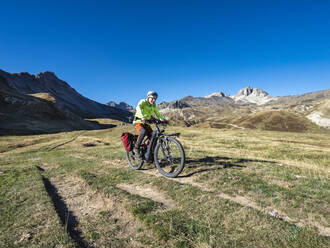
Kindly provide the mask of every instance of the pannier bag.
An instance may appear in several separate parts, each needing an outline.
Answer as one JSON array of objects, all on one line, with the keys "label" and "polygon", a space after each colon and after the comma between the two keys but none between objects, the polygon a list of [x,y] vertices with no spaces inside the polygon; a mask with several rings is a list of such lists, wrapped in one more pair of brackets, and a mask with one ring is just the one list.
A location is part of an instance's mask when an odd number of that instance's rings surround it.
[{"label": "pannier bag", "polygon": [[123,145],[126,151],[130,151],[134,148],[132,146],[134,135],[128,132],[124,132],[126,133],[122,133],[121,138]]}]

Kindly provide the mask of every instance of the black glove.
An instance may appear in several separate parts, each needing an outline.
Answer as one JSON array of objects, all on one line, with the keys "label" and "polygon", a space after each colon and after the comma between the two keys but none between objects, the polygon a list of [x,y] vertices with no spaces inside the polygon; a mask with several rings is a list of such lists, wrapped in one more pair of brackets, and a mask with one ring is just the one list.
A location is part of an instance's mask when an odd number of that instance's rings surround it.
[{"label": "black glove", "polygon": [[169,123],[168,120],[164,119],[162,120],[162,124],[168,124]]}]

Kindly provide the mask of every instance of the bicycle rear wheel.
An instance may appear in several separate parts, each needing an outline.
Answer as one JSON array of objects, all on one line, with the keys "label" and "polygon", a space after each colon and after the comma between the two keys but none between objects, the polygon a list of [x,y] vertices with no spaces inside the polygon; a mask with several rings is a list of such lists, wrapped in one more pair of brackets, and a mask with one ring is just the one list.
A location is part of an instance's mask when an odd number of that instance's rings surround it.
[{"label": "bicycle rear wheel", "polygon": [[157,168],[161,174],[167,177],[173,178],[178,176],[182,171],[184,167],[185,163],[185,155],[184,150],[180,142],[174,138],[168,137],[163,137],[159,139],[154,152],[154,160]]},{"label": "bicycle rear wheel", "polygon": [[136,158],[133,153],[132,151],[128,151],[130,152],[126,152],[126,156],[128,163],[130,167],[131,168],[135,170],[137,170],[141,169],[142,166],[144,162],[142,158]]}]

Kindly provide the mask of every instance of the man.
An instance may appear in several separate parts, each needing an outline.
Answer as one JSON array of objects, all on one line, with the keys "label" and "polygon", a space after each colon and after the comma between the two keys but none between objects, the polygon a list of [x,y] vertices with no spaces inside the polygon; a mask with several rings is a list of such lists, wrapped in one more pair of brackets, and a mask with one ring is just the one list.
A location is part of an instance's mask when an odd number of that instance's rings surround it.
[{"label": "man", "polygon": [[150,139],[153,131],[151,127],[146,123],[147,121],[152,119],[154,117],[151,115],[155,114],[157,118],[163,121],[163,122],[167,122],[164,117],[160,114],[155,103],[158,97],[158,94],[154,91],[148,91],[146,99],[144,99],[140,100],[136,108],[136,111],[133,123],[134,127],[137,131],[139,135],[137,141],[137,142],[133,150],[134,153],[136,157],[140,158],[139,148],[144,137],[146,134]]}]

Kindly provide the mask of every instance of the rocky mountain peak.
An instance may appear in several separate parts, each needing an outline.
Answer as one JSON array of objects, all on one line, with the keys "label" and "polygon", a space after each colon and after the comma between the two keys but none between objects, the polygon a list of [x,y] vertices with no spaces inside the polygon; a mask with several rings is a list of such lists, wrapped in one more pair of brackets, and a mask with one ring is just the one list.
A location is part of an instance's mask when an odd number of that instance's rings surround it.
[{"label": "rocky mountain peak", "polygon": [[233,98],[236,101],[248,102],[258,104],[258,105],[263,104],[269,101],[274,99],[273,97],[269,96],[269,94],[263,90],[259,88],[252,88],[249,86],[247,86],[247,87],[240,90],[239,91]]},{"label": "rocky mountain peak", "polygon": [[36,75],[36,78],[43,80],[59,80],[57,76],[56,76],[54,72],[46,71],[45,72],[41,72]]},{"label": "rocky mountain peak", "polygon": [[221,91],[217,92],[216,92],[209,95],[205,96],[205,98],[210,98],[214,96],[219,97],[225,97],[226,95]]},{"label": "rocky mountain peak", "polygon": [[239,90],[239,92],[235,95],[238,96],[246,96],[250,95],[253,91],[253,89],[249,86],[247,87]]},{"label": "rocky mountain peak", "polygon": [[261,89],[257,88],[251,88],[250,85],[248,86],[247,87],[240,90],[239,91],[235,96],[236,97],[244,96],[248,96],[252,94],[256,96],[260,96],[263,97],[269,95],[268,93]]}]

